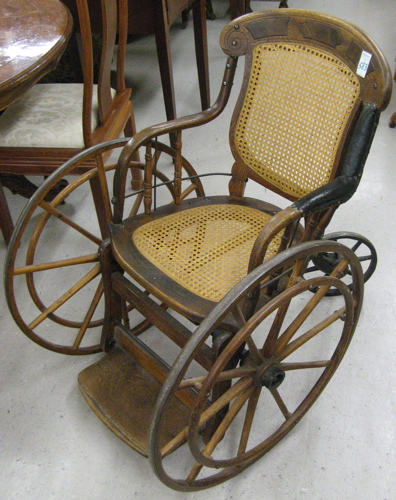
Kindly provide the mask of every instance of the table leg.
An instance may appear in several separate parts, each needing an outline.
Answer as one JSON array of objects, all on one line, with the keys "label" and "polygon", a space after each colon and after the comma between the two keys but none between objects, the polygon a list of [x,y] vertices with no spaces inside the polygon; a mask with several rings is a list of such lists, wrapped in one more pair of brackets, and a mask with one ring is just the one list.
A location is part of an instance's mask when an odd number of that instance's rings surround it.
[{"label": "table leg", "polygon": [[2,183],[0,177],[0,228],[3,235],[5,241],[7,245],[9,244],[14,227],[13,223],[7,202]]},{"label": "table leg", "polygon": [[245,14],[246,10],[245,0],[230,0],[230,15],[231,19],[235,19],[235,18]]},{"label": "table leg", "polygon": [[[162,85],[165,105],[165,108],[167,120],[173,120],[176,116],[176,111],[174,87],[173,75],[171,58],[170,43],[169,30],[167,26],[166,14],[161,6],[158,6],[155,10],[155,36],[158,59]],[[172,147],[175,147],[176,138],[176,134],[171,134],[170,137]]]},{"label": "table leg", "polygon": [[193,12],[194,32],[196,56],[200,91],[201,102],[202,110],[207,109],[210,105],[210,87],[209,80],[208,57],[207,37],[206,16],[206,4],[205,0],[196,0],[193,5]]}]

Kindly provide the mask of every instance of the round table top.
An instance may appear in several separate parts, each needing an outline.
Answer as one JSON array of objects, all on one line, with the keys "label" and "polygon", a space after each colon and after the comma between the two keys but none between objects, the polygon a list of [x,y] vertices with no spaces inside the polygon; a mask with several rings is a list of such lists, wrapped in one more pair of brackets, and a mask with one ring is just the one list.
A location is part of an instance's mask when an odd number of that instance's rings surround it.
[{"label": "round table top", "polygon": [[67,8],[58,0],[0,0],[0,110],[16,100],[25,92],[39,79],[56,65],[66,46],[72,29],[73,21]]}]

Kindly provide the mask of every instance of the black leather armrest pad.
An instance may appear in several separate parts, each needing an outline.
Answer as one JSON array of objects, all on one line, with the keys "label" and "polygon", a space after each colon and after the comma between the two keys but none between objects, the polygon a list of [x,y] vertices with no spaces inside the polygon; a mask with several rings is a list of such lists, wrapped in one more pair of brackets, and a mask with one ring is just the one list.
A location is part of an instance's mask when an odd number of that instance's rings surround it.
[{"label": "black leather armrest pad", "polygon": [[293,205],[294,206],[306,215],[318,211],[324,210],[332,206],[346,202],[354,193],[358,185],[358,179],[355,177],[340,176],[329,183],[315,190],[311,193],[296,201]]},{"label": "black leather armrest pad", "polygon": [[365,103],[363,107],[354,131],[347,153],[341,175],[334,180],[310,193],[294,203],[294,206],[300,210],[305,214],[323,210],[332,206],[341,204],[347,201],[355,192],[359,183],[363,170],[371,145],[379,119],[380,112],[374,104],[370,103]]},{"label": "black leather armrest pad", "polygon": [[363,170],[374,136],[379,120],[380,112],[374,104],[370,103],[365,103],[360,115],[348,149],[343,169],[341,174],[350,177],[361,177]]}]

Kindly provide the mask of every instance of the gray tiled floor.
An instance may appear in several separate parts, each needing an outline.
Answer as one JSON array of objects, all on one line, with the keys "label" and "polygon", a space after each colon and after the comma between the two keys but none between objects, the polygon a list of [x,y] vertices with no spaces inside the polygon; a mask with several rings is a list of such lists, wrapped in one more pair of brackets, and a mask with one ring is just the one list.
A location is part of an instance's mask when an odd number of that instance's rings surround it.
[{"label": "gray tiled floor", "polygon": [[[190,495],[191,498],[244,499],[264,498],[269,499],[396,499],[396,411],[395,370],[396,342],[395,332],[396,306],[394,253],[395,243],[395,185],[396,132],[387,126],[391,112],[396,111],[396,94],[389,108],[383,115],[362,182],[352,202],[339,209],[329,231],[348,230],[362,233],[375,243],[379,257],[377,271],[365,288],[365,302],[356,335],[339,370],[322,397],[294,431],[274,450],[235,479],[214,489]],[[11,318],[4,300],[0,303],[0,324],[2,339],[0,370],[1,389],[0,412],[0,499],[73,499],[186,498],[190,496],[166,489],[154,476],[147,460],[134,452],[103,426],[87,406],[77,387],[77,374],[95,358],[61,356],[42,349],[24,337]],[[349,20],[365,29],[381,47],[393,69],[396,49],[396,0],[289,0],[291,6],[323,11]],[[128,84],[132,86],[138,129],[165,119],[164,110],[153,38],[143,38],[130,45],[128,59]],[[196,111],[199,106],[192,42],[192,22],[184,32],[176,24],[171,35],[179,116]],[[214,2],[218,20],[208,22],[212,101],[220,85],[225,60],[218,45],[219,32],[228,21],[226,1]],[[209,130],[210,140],[190,153],[192,163],[201,157],[203,146],[209,156],[209,167],[227,170],[232,159],[227,151],[227,122],[222,130]],[[24,205],[24,200],[9,196],[11,209],[15,219]],[[225,193],[225,188],[212,182],[209,188],[210,193]],[[274,7],[270,2],[252,2],[253,9]],[[2,263],[6,252],[5,243],[0,239],[0,255]],[[60,243],[52,239],[47,246]]]}]

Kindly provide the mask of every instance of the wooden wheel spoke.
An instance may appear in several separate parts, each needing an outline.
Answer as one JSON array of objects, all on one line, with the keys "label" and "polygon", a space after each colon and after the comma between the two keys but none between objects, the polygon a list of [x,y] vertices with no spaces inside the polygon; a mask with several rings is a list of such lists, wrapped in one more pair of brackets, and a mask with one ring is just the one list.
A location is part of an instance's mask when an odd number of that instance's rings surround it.
[{"label": "wooden wheel spoke", "polygon": [[264,343],[262,350],[264,357],[271,357],[276,349],[278,336],[280,330],[282,326],[290,304],[290,301],[289,301],[283,305],[279,308],[273,321],[267,337]]},{"label": "wooden wheel spoke", "polygon": [[103,284],[103,280],[100,280],[92,301],[85,317],[81,326],[74,342],[73,347],[77,349],[80,345],[83,338],[90,322],[96,309],[103,294],[104,290]]},{"label": "wooden wheel spoke", "polygon": [[[248,399],[251,395],[255,388],[252,385],[244,390],[241,394],[236,397],[234,402],[223,419],[211,438],[203,451],[203,456],[209,457],[223,438],[226,432]],[[197,462],[192,469],[186,481],[189,485],[197,477],[203,466],[201,463]]]},{"label": "wooden wheel spoke", "polygon": [[74,295],[96,277],[100,274],[100,267],[98,263],[94,268],[90,271],[60,297],[48,307],[33,321],[27,326],[32,330],[35,328],[45,320],[50,314],[54,312],[66,302]]},{"label": "wooden wheel spoke", "polygon": [[346,307],[344,306],[323,320],[289,344],[279,353],[278,360],[282,361],[284,359],[293,353],[297,349],[324,330],[329,326],[339,319],[344,315],[346,311]]},{"label": "wooden wheel spoke", "polygon": [[287,408],[284,402],[277,389],[274,389],[270,391],[275,401],[282,413],[286,420],[288,420],[292,415]]},{"label": "wooden wheel spoke", "polygon": [[154,144],[155,152],[154,157],[155,167],[156,169],[159,160],[161,156],[163,151],[160,149],[158,149],[156,144]]},{"label": "wooden wheel spoke", "polygon": [[[248,346],[249,350],[256,362],[262,363],[264,358],[255,343],[251,335],[246,338],[246,343]],[[232,309],[232,313],[239,327],[241,328],[246,324],[246,320],[239,304],[238,304]]]},{"label": "wooden wheel spoke", "polygon": [[[278,310],[275,317],[261,351],[265,358],[272,357],[277,347],[278,336],[281,329],[290,305],[290,300],[284,303]],[[304,258],[296,262],[292,270],[288,281],[287,288],[291,288],[301,277],[307,259]],[[278,279],[281,277],[279,275]]]},{"label": "wooden wheel spoke", "polygon": [[261,353],[257,347],[251,335],[249,335],[245,340],[249,350],[253,357],[258,363],[262,363],[264,359]]},{"label": "wooden wheel spoke", "polygon": [[187,478],[186,479],[186,483],[189,484],[190,484],[196,479],[203,467],[202,463],[196,462],[192,468]]},{"label": "wooden wheel spoke", "polygon": [[237,323],[238,327],[241,328],[245,325],[246,321],[245,317],[244,317],[243,313],[239,304],[237,304],[232,310],[232,314],[234,318]]},{"label": "wooden wheel spoke", "polygon": [[41,207],[62,222],[66,224],[70,227],[74,229],[97,245],[101,245],[102,239],[94,235],[72,220],[49,203],[42,201],[40,204]]},{"label": "wooden wheel spoke", "polygon": [[[256,369],[252,367],[242,367],[225,371],[219,374],[217,378],[216,377],[216,382],[219,382],[247,376],[256,372]],[[183,380],[180,384],[177,390],[185,389],[191,387],[196,387],[199,391],[202,386],[203,381],[206,379],[207,375],[203,376]]]},{"label": "wooden wheel spoke", "polygon": [[328,286],[320,288],[306,305],[294,319],[286,329],[279,337],[276,343],[276,354],[279,354],[290,341],[297,332],[308,317],[323,298],[328,290]]},{"label": "wooden wheel spoke", "polygon": [[18,275],[27,274],[36,272],[43,271],[81,264],[97,262],[98,258],[97,253],[93,254],[89,254],[84,256],[73,258],[66,259],[39,264],[34,264],[21,267],[15,269],[13,274]]},{"label": "wooden wheel spoke", "polygon": [[306,369],[325,368],[329,366],[331,361],[329,360],[322,360],[320,361],[303,362],[287,363],[282,363],[280,364],[280,368],[284,371],[288,371]]},{"label": "wooden wheel spoke", "polygon": [[182,191],[180,195],[180,199],[183,200],[190,194],[195,191],[196,191],[197,187],[195,184],[195,183],[192,182],[189,186]]},{"label": "wooden wheel spoke", "polygon": [[143,193],[138,193],[140,194],[137,194],[129,215],[129,217],[134,217],[137,213],[141,205],[144,195]]},{"label": "wooden wheel spoke", "polygon": [[[252,380],[248,377],[239,380],[227,391],[203,412],[199,421],[198,428],[200,428],[214,416],[219,411],[248,387],[252,384]],[[188,434],[189,426],[186,426],[182,431],[164,446],[161,450],[162,457],[166,456],[186,441]]]},{"label": "wooden wheel spoke", "polygon": [[238,451],[238,456],[244,453],[246,450],[247,445],[251,430],[256,409],[261,392],[262,389],[260,387],[256,387],[250,396],[246,413],[240,441]]},{"label": "wooden wheel spoke", "polygon": [[[339,277],[343,272],[349,264],[349,260],[347,258],[343,258],[337,265],[330,275],[332,277]],[[326,288],[328,287],[324,287],[322,288]]]},{"label": "wooden wheel spoke", "polygon": [[[268,334],[261,352],[262,352],[265,358],[271,357],[276,349],[277,345],[278,335],[282,327],[285,318],[290,306],[291,301],[287,300],[281,307],[280,306],[277,312]],[[302,259],[296,262],[292,270],[288,281],[287,288],[291,288],[298,280],[301,276],[307,259]]]},{"label": "wooden wheel spoke", "polygon": [[[280,353],[290,341],[299,329],[315,308],[325,296],[331,287],[331,285],[323,285],[318,289],[314,295],[298,315],[291,323],[287,329],[283,333],[276,341],[276,346],[275,350],[276,354]],[[339,277],[343,271],[347,268],[349,261],[343,258],[330,275],[332,277]]]}]

